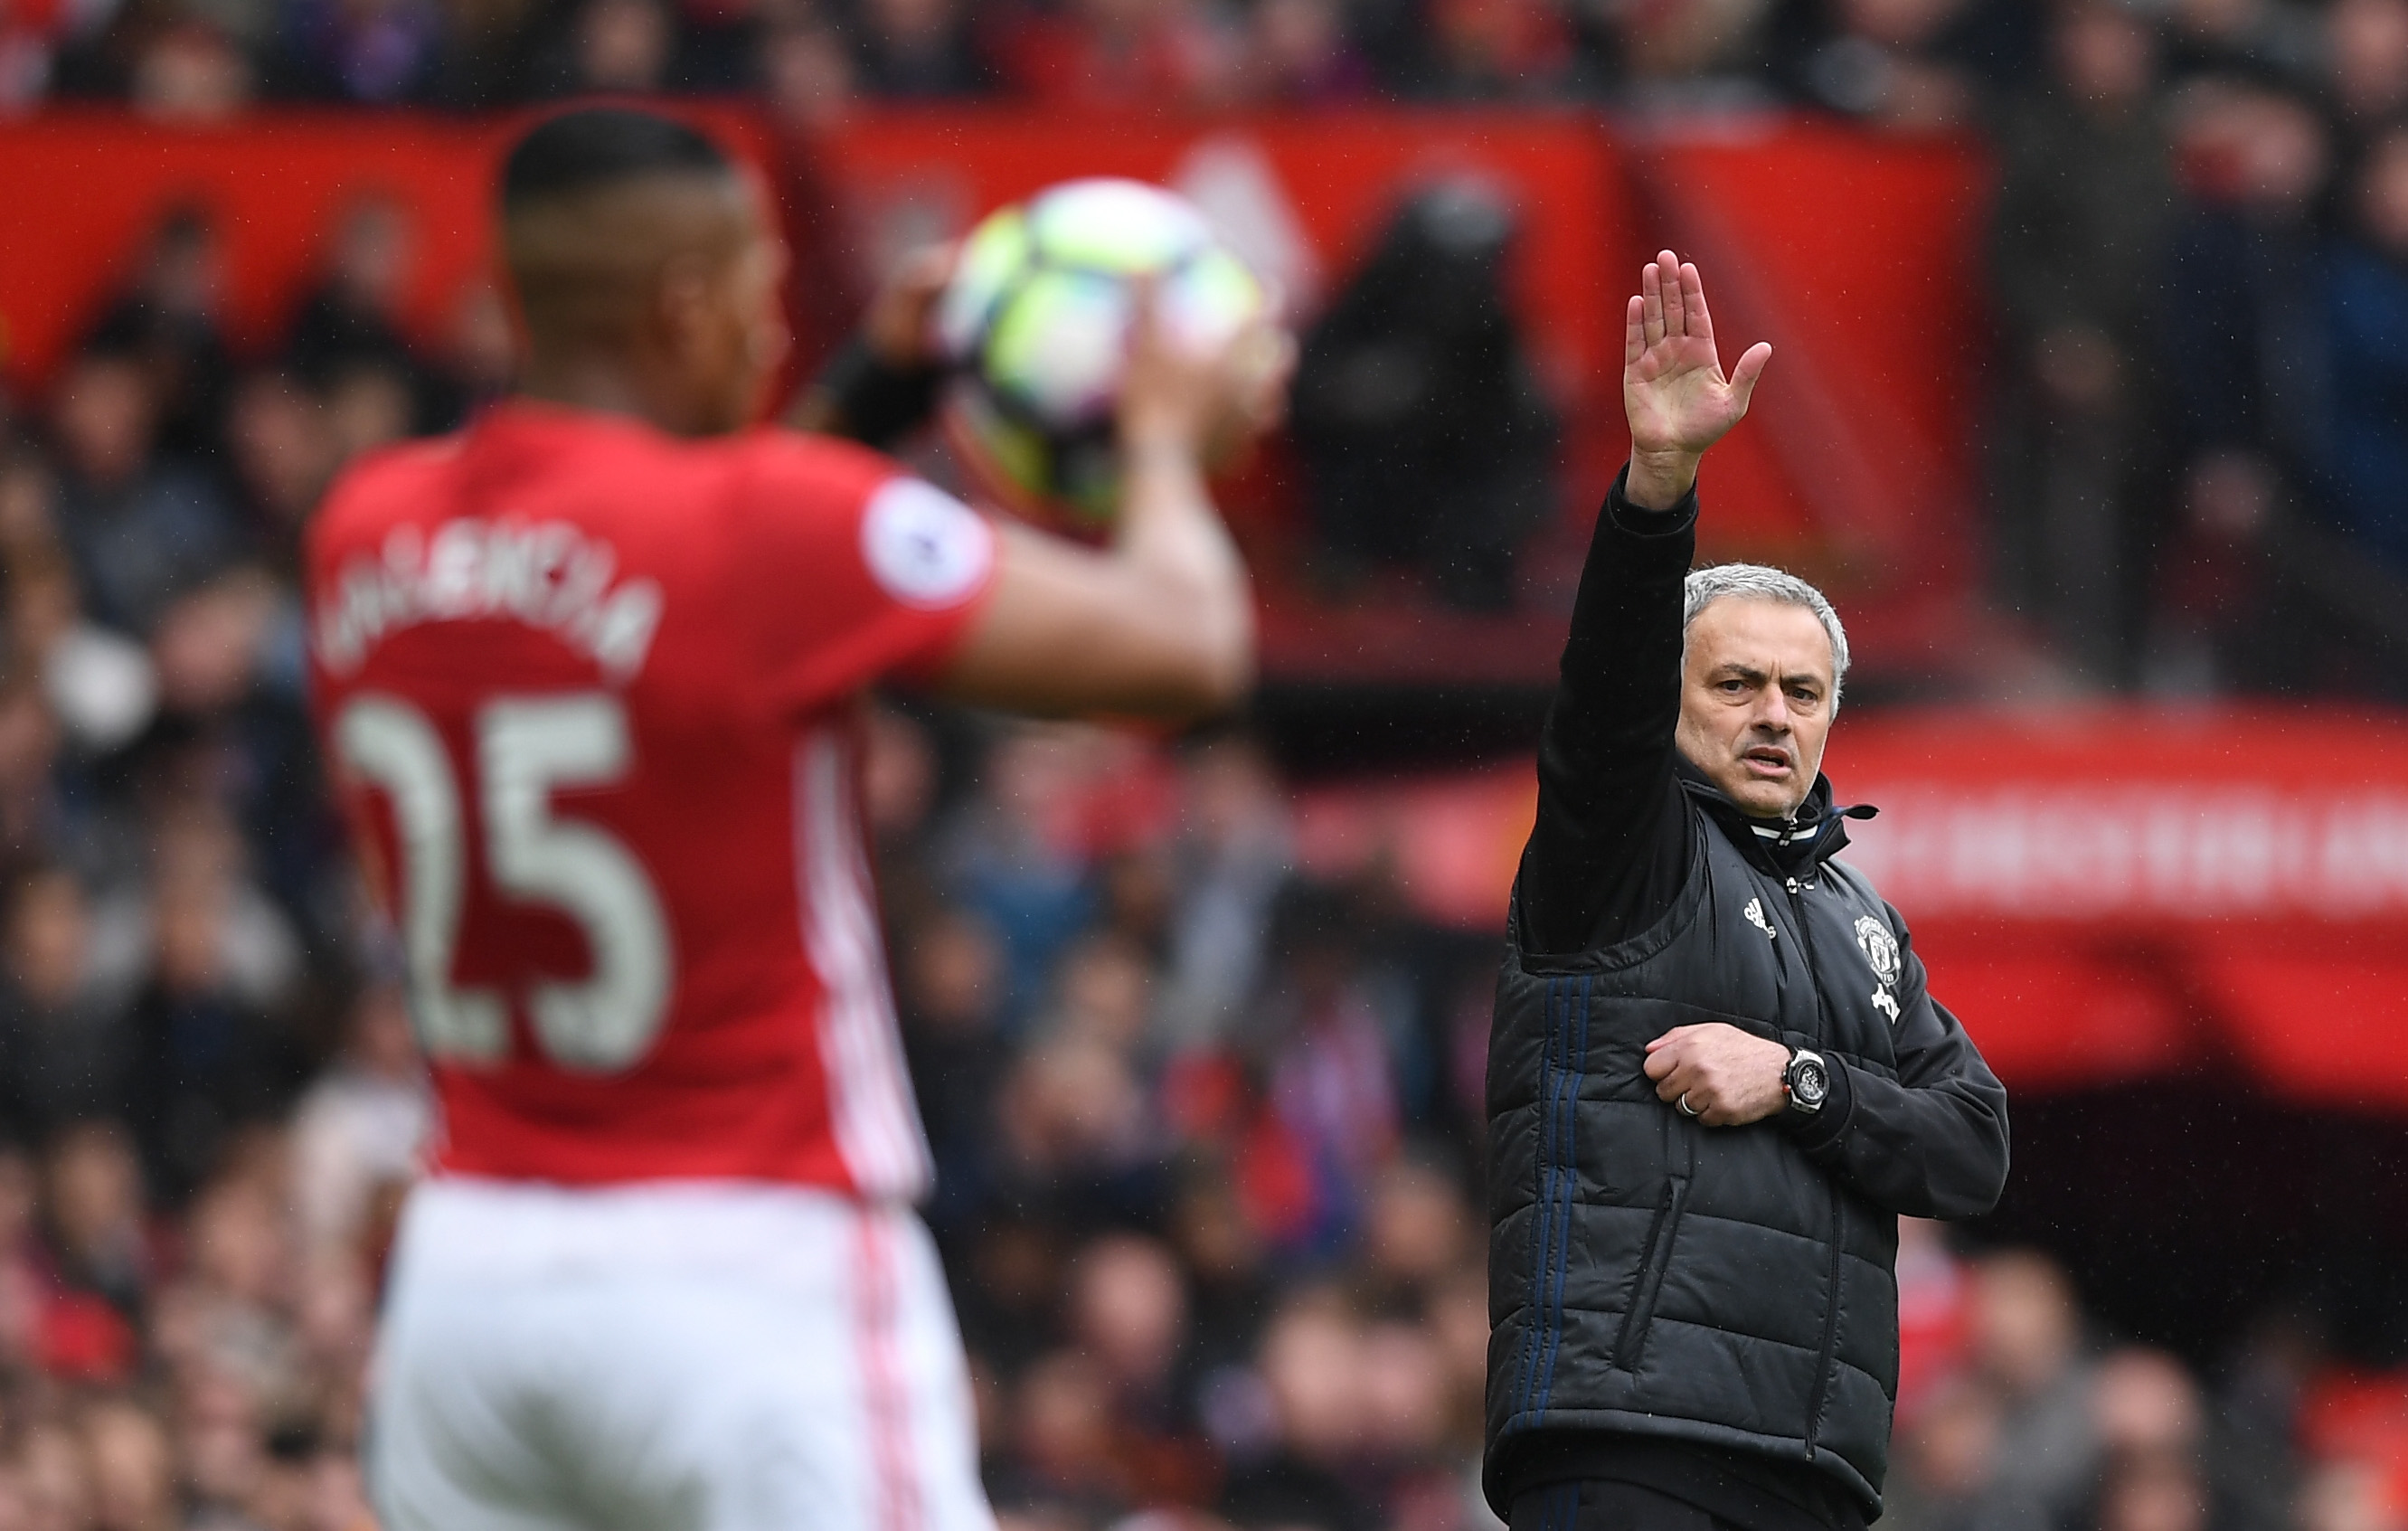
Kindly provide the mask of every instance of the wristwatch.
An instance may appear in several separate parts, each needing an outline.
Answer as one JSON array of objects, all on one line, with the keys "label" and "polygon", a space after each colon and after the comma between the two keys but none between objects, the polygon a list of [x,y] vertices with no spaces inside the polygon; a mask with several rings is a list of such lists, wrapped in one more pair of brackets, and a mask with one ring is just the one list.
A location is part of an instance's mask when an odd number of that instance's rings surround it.
[{"label": "wristwatch", "polygon": [[1831,1083],[1828,1065],[1821,1055],[1803,1048],[1793,1051],[1784,1080],[1788,1109],[1803,1115],[1813,1115],[1819,1112],[1828,1097]]}]

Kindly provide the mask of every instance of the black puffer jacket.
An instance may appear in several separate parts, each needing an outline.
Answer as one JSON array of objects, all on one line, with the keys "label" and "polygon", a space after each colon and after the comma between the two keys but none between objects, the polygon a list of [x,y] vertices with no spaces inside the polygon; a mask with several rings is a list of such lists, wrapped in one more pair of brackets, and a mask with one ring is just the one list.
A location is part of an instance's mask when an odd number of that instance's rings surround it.
[{"label": "black puffer jacket", "polygon": [[[1664,868],[1662,897],[1644,920],[1591,923],[1609,937],[1565,955],[1531,950],[1524,904],[1535,877],[1555,875],[1535,836],[1511,925],[1489,1060],[1492,1343],[1488,1407],[1487,1493],[1501,1514],[1512,1500],[1521,1446],[1586,1432],[1695,1444],[1815,1471],[1878,1515],[1897,1372],[1896,1215],[1967,1216],[1988,1209],[2002,1188],[2008,1152],[2003,1091],[1953,1018],[1931,999],[1903,922],[1861,876],[1832,858],[1847,837],[1821,780],[1793,827],[1750,820],[1694,774],[1668,764],[1651,843],[1626,848]],[[1660,1102],[1641,1070],[1646,1042],[1677,1025],[1717,1020],[1823,1054],[1834,1064],[1835,1090],[1823,1113],[1706,1129]],[[1641,535],[1627,550],[1602,546],[1633,513],[1611,504],[1598,535],[1603,555],[1670,569],[1670,615],[1631,568],[1592,560],[1582,606],[1645,624],[1659,658],[1668,620],[1675,665],[1645,682],[1677,711],[1678,585],[1687,537]],[[1543,765],[1540,837],[1552,828]]]}]

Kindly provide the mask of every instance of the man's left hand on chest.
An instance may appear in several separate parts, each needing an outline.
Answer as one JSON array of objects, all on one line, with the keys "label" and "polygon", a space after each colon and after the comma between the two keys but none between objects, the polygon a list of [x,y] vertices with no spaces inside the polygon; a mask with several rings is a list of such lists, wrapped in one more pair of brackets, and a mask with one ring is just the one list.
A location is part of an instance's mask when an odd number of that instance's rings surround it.
[{"label": "man's left hand on chest", "polygon": [[1656,1082],[1658,1098],[1708,1126],[1742,1126],[1778,1114],[1788,1105],[1784,1080],[1790,1058],[1787,1047],[1723,1023],[1710,1023],[1676,1027],[1647,1044],[1644,1073]]}]

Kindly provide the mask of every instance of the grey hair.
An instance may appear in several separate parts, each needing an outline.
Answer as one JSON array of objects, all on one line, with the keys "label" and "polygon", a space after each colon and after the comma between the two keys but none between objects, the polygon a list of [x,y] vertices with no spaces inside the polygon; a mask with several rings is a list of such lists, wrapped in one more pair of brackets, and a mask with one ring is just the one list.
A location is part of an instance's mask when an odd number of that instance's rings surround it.
[{"label": "grey hair", "polygon": [[1803,608],[1813,612],[1828,634],[1834,663],[1832,707],[1836,712],[1844,678],[1851,659],[1842,623],[1828,598],[1813,585],[1784,571],[1766,565],[1733,563],[1707,566],[1691,571],[1684,580],[1684,633],[1709,604],[1725,597],[1764,600]]}]

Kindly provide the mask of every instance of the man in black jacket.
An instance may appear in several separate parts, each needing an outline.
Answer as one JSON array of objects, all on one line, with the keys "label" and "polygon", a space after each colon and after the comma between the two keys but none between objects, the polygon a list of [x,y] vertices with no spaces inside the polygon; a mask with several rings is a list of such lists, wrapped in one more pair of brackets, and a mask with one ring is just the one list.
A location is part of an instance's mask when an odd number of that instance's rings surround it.
[{"label": "man in black jacket", "polygon": [[1699,456],[1741,418],[1771,351],[1758,344],[1723,375],[1698,273],[1664,251],[1627,307],[1624,392],[1634,452],[1598,519],[1540,752],[1540,809],[1516,888],[1489,1063],[1492,1334],[1485,1486],[1517,1531],[1857,1531],[1879,1513],[1897,1373],[1896,1217],[1965,1217],[1988,1209],[2001,1191],[2008,1159],[2003,1091],[1953,1017],[1932,1000],[1902,921],[1861,876],[1833,858],[1862,808],[1836,809],[1818,766],[1848,660],[1842,624],[1817,591],[1777,570],[1737,565],[1691,572]]}]

